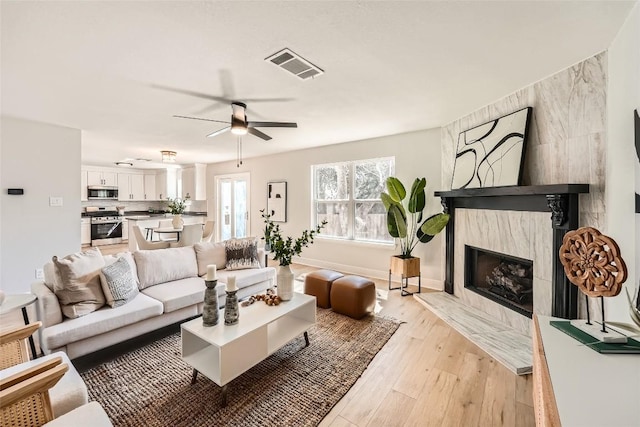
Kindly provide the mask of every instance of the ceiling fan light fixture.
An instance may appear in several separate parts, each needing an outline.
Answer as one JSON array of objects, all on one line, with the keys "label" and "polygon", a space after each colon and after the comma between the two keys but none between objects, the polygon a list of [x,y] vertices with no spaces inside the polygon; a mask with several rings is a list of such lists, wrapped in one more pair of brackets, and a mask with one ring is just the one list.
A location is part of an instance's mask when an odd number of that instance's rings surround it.
[{"label": "ceiling fan light fixture", "polygon": [[162,162],[165,163],[175,163],[176,159],[176,154],[178,154],[174,151],[167,150],[163,150],[161,151],[162,157]]},{"label": "ceiling fan light fixture", "polygon": [[231,130],[231,134],[232,133],[236,135],[246,135],[248,131],[246,122],[242,121],[238,119],[234,116],[232,116]]}]

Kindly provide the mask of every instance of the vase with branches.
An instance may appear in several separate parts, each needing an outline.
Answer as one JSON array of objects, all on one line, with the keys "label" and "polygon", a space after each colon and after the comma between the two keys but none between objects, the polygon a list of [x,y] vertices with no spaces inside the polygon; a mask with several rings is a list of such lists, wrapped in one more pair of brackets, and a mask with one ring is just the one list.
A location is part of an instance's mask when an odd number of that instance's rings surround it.
[{"label": "vase with branches", "polygon": [[284,301],[290,300],[293,296],[293,283],[294,279],[290,267],[293,256],[299,256],[304,248],[312,244],[316,235],[318,235],[328,222],[324,221],[311,230],[304,230],[301,236],[295,239],[289,236],[282,236],[279,225],[271,223],[269,215],[263,212],[262,216],[265,222],[265,235],[264,239],[270,242],[274,260],[279,262],[279,267],[277,277],[277,289],[278,295]]}]

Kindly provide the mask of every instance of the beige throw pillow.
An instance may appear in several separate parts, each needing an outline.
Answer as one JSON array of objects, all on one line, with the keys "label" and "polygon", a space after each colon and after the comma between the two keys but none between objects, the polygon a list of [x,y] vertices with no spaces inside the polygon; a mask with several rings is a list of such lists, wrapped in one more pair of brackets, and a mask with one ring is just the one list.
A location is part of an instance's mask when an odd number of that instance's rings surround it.
[{"label": "beige throw pillow", "polygon": [[226,270],[235,270],[256,268],[260,268],[260,264],[258,258],[257,241],[257,237],[246,237],[248,238],[232,239],[226,240]]},{"label": "beige throw pillow", "polygon": [[208,242],[204,243],[198,243],[194,244],[194,249],[196,254],[198,269],[198,275],[202,276],[206,274],[208,265],[215,264],[218,270],[224,269],[226,262],[226,255],[225,242]]},{"label": "beige throw pillow", "polygon": [[56,256],[52,258],[59,280],[54,283],[54,292],[60,302],[63,314],[69,318],[76,318],[90,313],[105,305],[105,299],[102,289],[99,275],[104,263],[102,255],[98,248],[92,248],[85,251],[68,255],[61,259]]}]

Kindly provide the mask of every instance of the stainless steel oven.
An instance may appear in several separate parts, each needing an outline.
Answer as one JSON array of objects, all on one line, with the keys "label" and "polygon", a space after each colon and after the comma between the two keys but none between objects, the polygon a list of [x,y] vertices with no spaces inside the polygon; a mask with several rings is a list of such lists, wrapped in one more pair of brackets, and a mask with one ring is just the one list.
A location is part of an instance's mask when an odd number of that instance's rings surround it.
[{"label": "stainless steel oven", "polygon": [[123,228],[122,218],[115,216],[103,216],[99,217],[91,217],[91,245],[94,246],[117,244],[122,243],[122,234]]}]

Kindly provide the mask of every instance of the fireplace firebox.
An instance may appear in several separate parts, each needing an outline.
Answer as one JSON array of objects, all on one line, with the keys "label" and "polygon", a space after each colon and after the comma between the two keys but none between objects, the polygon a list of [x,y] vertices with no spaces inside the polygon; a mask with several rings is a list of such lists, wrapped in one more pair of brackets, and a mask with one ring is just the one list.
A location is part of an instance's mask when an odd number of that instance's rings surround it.
[{"label": "fireplace firebox", "polygon": [[529,260],[474,247],[465,244],[465,288],[466,288],[530,318],[533,312],[533,262]]}]

